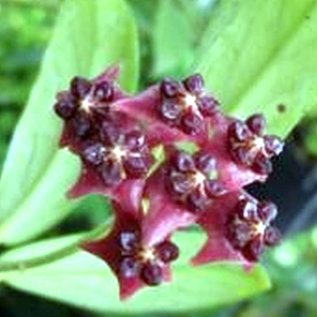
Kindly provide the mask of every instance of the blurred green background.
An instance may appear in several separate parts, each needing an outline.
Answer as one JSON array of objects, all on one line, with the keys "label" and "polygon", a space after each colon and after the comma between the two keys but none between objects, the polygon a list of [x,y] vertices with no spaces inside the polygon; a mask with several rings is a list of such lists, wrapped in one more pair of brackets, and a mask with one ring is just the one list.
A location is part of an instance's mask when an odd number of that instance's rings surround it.
[{"label": "blurred green background", "polygon": [[[50,37],[59,6],[60,0],[0,0],[0,170],[3,163],[10,138],[36,76],[45,47]],[[209,0],[172,0],[168,1],[140,0],[130,0],[140,30],[142,71],[140,87],[142,87],[166,75],[183,76],[193,60],[196,47],[207,23],[206,21],[215,1]],[[288,239],[278,248],[266,256],[265,262],[273,281],[273,287],[268,293],[230,307],[223,307],[214,311],[203,312],[191,312],[186,316],[253,317],[317,317],[317,230],[311,229]],[[32,316],[95,316],[90,312],[86,312],[46,300],[16,292],[8,289],[0,289],[0,317],[21,316],[25,317]],[[84,200],[70,218],[57,228],[51,234],[75,231],[92,227],[104,219],[103,198],[94,196]],[[292,138],[295,142],[295,151],[300,158],[317,157],[317,111],[313,111]],[[192,32],[187,31],[195,28],[195,37],[191,38]],[[178,32],[173,32],[174,24],[178,24]],[[315,164],[313,159],[310,164]]]}]

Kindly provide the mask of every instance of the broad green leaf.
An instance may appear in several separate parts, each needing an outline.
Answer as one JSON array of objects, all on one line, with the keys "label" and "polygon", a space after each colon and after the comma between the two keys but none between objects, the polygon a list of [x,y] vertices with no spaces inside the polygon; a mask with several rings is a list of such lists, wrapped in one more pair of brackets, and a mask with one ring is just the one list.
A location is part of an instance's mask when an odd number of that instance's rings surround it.
[{"label": "broad green leaf", "polygon": [[0,218],[2,222],[0,226],[0,244],[15,244],[34,237],[58,222],[69,213],[74,204],[66,199],[64,194],[75,180],[78,174],[79,165],[75,157],[65,151],[58,151],[57,146],[61,128],[61,122],[57,119],[52,110],[55,94],[59,91],[66,88],[70,79],[75,75],[96,76],[112,63],[120,63],[122,67],[121,83],[127,89],[131,91],[135,89],[137,80],[138,68],[138,56],[137,33],[135,23],[130,11],[123,0],[66,0],[62,6],[57,21],[55,32],[46,52],[38,78],[13,137],[0,182]]},{"label": "broad green leaf", "polygon": [[175,239],[185,255],[174,266],[174,282],[155,288],[148,288],[140,292],[127,302],[120,302],[118,298],[118,287],[115,278],[106,265],[99,259],[85,252],[81,251],[72,254],[51,263],[32,266],[24,269],[0,272],[0,281],[17,289],[84,308],[102,312],[131,313],[168,312],[182,312],[200,309],[208,309],[222,304],[231,303],[254,295],[269,288],[270,284],[264,269],[258,266],[247,272],[237,265],[222,263],[197,267],[191,267],[185,262],[203,242],[204,238],[199,232],[179,232]]},{"label": "broad green leaf", "polygon": [[[255,112],[263,112],[267,117],[270,131],[283,137],[287,135],[308,109],[317,102],[317,61],[316,57],[317,45],[317,0],[309,0],[292,1],[284,0],[224,0],[219,1],[212,14],[197,60],[196,70],[200,72],[205,76],[208,87],[218,96],[229,113],[244,117]],[[279,111],[280,105],[284,105],[286,111]]]},{"label": "broad green leaf", "polygon": [[160,0],[157,3],[157,8],[154,21],[152,42],[153,50],[153,70],[154,76],[158,76],[167,75],[171,76],[171,72],[173,73],[184,72],[189,66],[192,61],[194,52],[194,47],[193,43],[195,34],[192,30],[192,22],[183,8],[179,5],[178,1]]}]

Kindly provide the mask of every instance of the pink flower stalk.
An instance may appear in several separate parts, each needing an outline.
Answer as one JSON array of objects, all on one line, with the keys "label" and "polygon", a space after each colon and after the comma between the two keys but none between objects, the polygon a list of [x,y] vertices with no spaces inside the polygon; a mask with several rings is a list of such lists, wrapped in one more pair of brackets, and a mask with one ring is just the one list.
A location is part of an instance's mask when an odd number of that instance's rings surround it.
[{"label": "pink flower stalk", "polygon": [[[280,154],[284,143],[276,136],[265,134],[266,122],[262,114],[252,115],[244,121],[227,116],[221,111],[220,102],[207,91],[202,75],[196,74],[181,81],[168,78],[135,96],[125,93],[117,83],[119,68],[112,67],[93,80],[78,78],[73,79],[69,90],[58,94],[54,110],[65,122],[60,144],[67,147],[82,160],[82,174],[68,193],[71,198],[93,193],[100,193],[110,198],[115,216],[115,221],[110,234],[98,241],[86,243],[83,248],[106,261],[118,279],[121,299],[129,297],[142,287],[159,285],[162,281],[171,281],[170,263],[178,258],[180,250],[169,240],[175,231],[198,223],[207,233],[208,238],[204,246],[192,260],[192,264],[197,265],[218,261],[233,261],[249,266],[258,261],[265,248],[276,245],[280,238],[280,233],[271,223],[277,215],[277,208],[272,202],[260,202],[245,191],[243,187],[256,181],[264,182],[272,171],[272,158]],[[154,158],[153,149],[158,145],[164,147],[164,156],[157,163]],[[195,144],[196,151],[180,150],[180,144]]]}]

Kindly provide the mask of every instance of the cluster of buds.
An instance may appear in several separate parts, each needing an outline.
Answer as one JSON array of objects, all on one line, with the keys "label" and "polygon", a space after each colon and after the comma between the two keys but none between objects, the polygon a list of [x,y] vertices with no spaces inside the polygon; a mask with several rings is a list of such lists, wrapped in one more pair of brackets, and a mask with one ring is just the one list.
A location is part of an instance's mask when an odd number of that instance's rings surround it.
[{"label": "cluster of buds", "polygon": [[[172,241],[172,235],[176,231],[198,223],[209,236],[204,246],[191,261],[192,266],[218,261],[237,261],[248,267],[258,260],[266,247],[276,245],[280,238],[279,231],[271,225],[277,214],[277,207],[271,202],[258,200],[245,191],[244,187],[256,181],[264,182],[272,169],[271,159],[282,151],[283,143],[278,137],[265,134],[266,121],[261,114],[255,114],[243,121],[227,116],[221,111],[220,102],[206,90],[202,76],[196,73],[182,81],[167,78],[137,95],[129,95],[121,89],[117,81],[120,69],[111,67],[95,79],[89,80],[77,77],[72,80],[69,90],[59,93],[54,108],[56,113],[64,122],[60,145],[67,148],[80,158],[82,166],[81,175],[69,192],[69,197],[78,197],[92,193],[106,195],[112,203],[115,220],[110,233],[102,239],[84,244],[83,248],[106,261],[118,279],[121,299],[125,299],[144,286],[155,286],[171,280],[171,263],[177,259],[181,251]],[[158,148],[163,149],[161,157],[154,155]]]}]

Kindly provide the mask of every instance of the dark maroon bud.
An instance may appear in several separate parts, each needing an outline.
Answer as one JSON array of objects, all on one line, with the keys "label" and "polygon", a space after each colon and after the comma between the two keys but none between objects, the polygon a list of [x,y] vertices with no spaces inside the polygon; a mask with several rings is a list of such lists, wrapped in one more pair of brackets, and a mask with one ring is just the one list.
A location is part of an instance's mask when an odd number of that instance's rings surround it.
[{"label": "dark maroon bud", "polygon": [[119,273],[122,277],[127,278],[131,278],[136,277],[139,273],[139,265],[137,261],[134,258],[130,257],[124,257],[121,262],[120,265],[119,269]]},{"label": "dark maroon bud", "polygon": [[139,150],[143,148],[145,144],[145,138],[144,134],[141,133],[141,131],[135,130],[128,133],[125,138],[125,144],[129,150]]},{"label": "dark maroon bud", "polygon": [[112,146],[116,144],[118,141],[120,137],[120,128],[114,123],[110,121],[106,121],[104,122],[103,123],[100,132],[100,136],[103,141],[108,145]]},{"label": "dark maroon bud", "polygon": [[145,263],[144,263],[141,269],[140,276],[144,283],[148,285],[149,286],[154,286],[158,285],[162,282],[163,278],[163,272],[161,266],[158,265],[153,263],[147,262]]},{"label": "dark maroon bud", "polygon": [[158,257],[162,262],[167,263],[171,262],[175,260],[179,257],[179,248],[173,243],[169,241],[165,241],[156,246],[156,253]]},{"label": "dark maroon bud", "polygon": [[247,127],[248,126],[251,131],[259,136],[263,135],[266,125],[266,121],[263,115],[259,114],[255,114],[251,116],[246,120]]},{"label": "dark maroon bud", "polygon": [[233,157],[237,162],[242,164],[248,166],[252,164],[254,160],[254,156],[252,151],[245,147],[239,147],[235,149],[231,151],[231,153]]},{"label": "dark maroon bud", "polygon": [[228,132],[229,138],[233,138],[236,141],[242,142],[245,141],[251,137],[251,135],[250,131],[245,123],[239,120],[237,120],[230,124],[230,125],[228,128]]},{"label": "dark maroon bud", "polygon": [[187,78],[183,81],[184,85],[189,92],[194,94],[198,94],[203,90],[204,86],[204,82],[203,77],[199,74],[195,74]]},{"label": "dark maroon bud", "polygon": [[136,250],[138,246],[139,242],[138,239],[138,235],[134,232],[122,232],[119,237],[120,241],[120,245],[125,252],[132,252]]},{"label": "dark maroon bud", "polygon": [[101,143],[96,143],[86,148],[83,153],[83,158],[88,162],[94,165],[100,165],[103,161],[105,157],[105,151],[106,151],[104,147]]},{"label": "dark maroon bud", "polygon": [[187,203],[189,207],[193,212],[204,211],[208,206],[208,199],[198,188],[193,191],[187,196]]},{"label": "dark maroon bud", "polygon": [[75,99],[71,95],[67,94],[68,95],[65,94],[55,103],[54,108],[57,115],[63,119],[70,119],[75,113],[78,107],[78,105]]},{"label": "dark maroon bud", "polygon": [[263,175],[267,175],[271,173],[273,169],[272,164],[269,158],[268,158],[262,153],[258,153],[258,155],[256,156],[252,165],[252,170],[257,173]]},{"label": "dark maroon bud", "polygon": [[226,194],[227,191],[226,190],[221,183],[216,180],[206,180],[204,183],[204,188],[209,198],[216,198]]},{"label": "dark maroon bud", "polygon": [[77,136],[81,138],[85,137],[90,133],[92,129],[92,125],[91,120],[87,117],[89,116],[82,114],[84,113],[80,113],[73,118],[71,123],[74,131]]},{"label": "dark maroon bud", "polygon": [[186,132],[188,134],[194,135],[198,133],[202,128],[204,124],[203,120],[197,115],[194,113],[190,111],[189,111],[182,116],[181,122],[181,126],[185,133]]},{"label": "dark maroon bud", "polygon": [[183,152],[178,152],[174,154],[171,159],[173,165],[181,172],[190,172],[195,171],[195,164],[193,159],[191,155],[187,153]]},{"label": "dark maroon bud", "polygon": [[250,261],[258,261],[264,250],[264,245],[260,235],[258,235],[248,242],[244,248],[243,249],[243,255]]},{"label": "dark maroon bud", "polygon": [[71,89],[70,87],[71,92],[75,97],[79,99],[83,99],[89,94],[91,87],[92,86],[90,81],[84,78],[80,77],[74,77],[71,82]]},{"label": "dark maroon bud", "polygon": [[279,155],[282,152],[284,145],[283,141],[278,137],[276,136],[266,136],[264,137],[265,149],[269,156]]},{"label": "dark maroon bud", "polygon": [[268,227],[267,227],[264,233],[264,243],[268,246],[274,246],[278,244],[280,242],[281,238],[281,234],[279,230],[275,227],[270,227],[272,226]]},{"label": "dark maroon bud", "polygon": [[112,84],[112,83],[104,81],[97,84],[96,85],[93,90],[93,95],[96,100],[100,102],[107,102],[112,100],[113,98],[114,92],[114,88]]},{"label": "dark maroon bud", "polygon": [[103,181],[106,186],[113,186],[118,184],[122,179],[122,169],[120,164],[110,160],[108,161],[103,163],[100,167],[100,173]]},{"label": "dark maroon bud", "polygon": [[199,98],[197,103],[200,111],[204,116],[213,116],[217,111],[219,107],[219,102],[214,98],[210,96],[203,96]]},{"label": "dark maroon bud", "polygon": [[252,232],[253,228],[246,222],[242,222],[235,223],[234,221],[228,224],[228,237],[233,247],[237,249],[242,249],[250,239],[251,235],[252,237]]},{"label": "dark maroon bud", "polygon": [[195,156],[195,160],[197,168],[202,172],[206,174],[208,174],[216,171],[216,159],[211,155],[207,153],[199,153]]},{"label": "dark maroon bud", "polygon": [[160,90],[163,95],[164,96],[168,98],[173,98],[181,94],[182,92],[182,88],[181,84],[177,81],[169,78],[167,78],[162,81],[160,86]]},{"label": "dark maroon bud", "polygon": [[148,171],[149,167],[149,163],[147,159],[145,157],[139,156],[130,155],[125,159],[124,164],[124,168],[129,175],[129,176],[138,178],[143,175]]},{"label": "dark maroon bud", "polygon": [[239,201],[236,207],[236,211],[239,217],[242,219],[252,223],[256,223],[259,221],[258,208],[257,204],[251,200],[247,199],[243,199]]},{"label": "dark maroon bud", "polygon": [[175,193],[180,195],[185,194],[188,192],[192,189],[192,182],[190,178],[183,174],[175,174],[170,177],[170,182],[172,191]]},{"label": "dark maroon bud", "polygon": [[259,217],[260,217],[262,221],[268,223],[272,221],[272,220],[276,218],[278,211],[277,207],[274,203],[270,202],[262,202],[264,203],[260,203],[258,210]]},{"label": "dark maroon bud", "polygon": [[165,100],[162,104],[160,108],[160,112],[162,116],[165,120],[171,121],[175,121],[180,115],[182,111],[182,109],[180,105],[173,101]]}]

